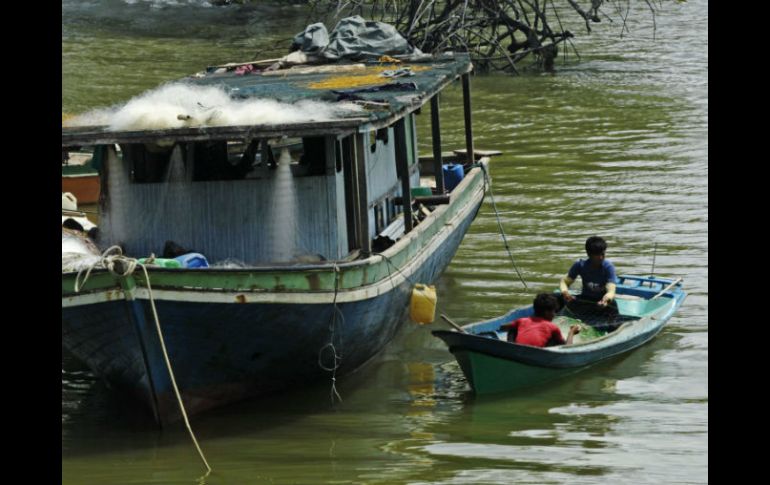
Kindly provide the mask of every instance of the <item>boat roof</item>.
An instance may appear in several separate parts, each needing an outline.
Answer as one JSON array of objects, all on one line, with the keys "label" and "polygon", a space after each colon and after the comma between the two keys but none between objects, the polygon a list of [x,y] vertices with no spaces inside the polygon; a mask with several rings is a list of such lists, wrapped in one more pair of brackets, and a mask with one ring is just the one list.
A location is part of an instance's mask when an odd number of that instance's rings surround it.
[{"label": "boat roof", "polygon": [[[222,86],[233,99],[267,99],[287,103],[305,100],[336,102],[352,96],[367,109],[335,120],[273,124],[225,126],[208,126],[135,131],[109,131],[106,126],[62,127],[62,149],[78,146],[123,143],[145,143],[163,140],[191,141],[235,139],[271,138],[281,136],[303,136],[342,135],[386,127],[420,107],[437,93],[461,75],[471,71],[472,66],[468,53],[445,53],[419,62],[384,63],[380,62],[335,64],[319,66],[299,66],[289,69],[253,74],[239,75],[235,71],[203,73],[183,79],[185,83],[204,86]],[[377,77],[385,70],[397,71],[406,68],[411,71],[411,75],[392,78],[383,77],[380,84]],[[381,90],[365,92],[360,90],[373,87]],[[362,84],[361,75],[373,81]]]}]

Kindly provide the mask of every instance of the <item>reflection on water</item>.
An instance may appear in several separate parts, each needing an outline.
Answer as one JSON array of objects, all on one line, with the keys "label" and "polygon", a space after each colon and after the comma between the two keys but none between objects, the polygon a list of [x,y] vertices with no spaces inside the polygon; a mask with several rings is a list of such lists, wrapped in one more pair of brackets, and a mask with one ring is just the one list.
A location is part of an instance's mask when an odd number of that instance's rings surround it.
[{"label": "reflection on water", "polygon": [[[461,324],[495,316],[530,302],[535,292],[552,290],[573,261],[582,256],[584,238],[597,233],[609,241],[608,255],[621,273],[649,273],[656,243],[656,274],[683,277],[689,298],[655,340],[627,355],[597,365],[561,381],[515,394],[478,398],[471,394],[457,363],[429,330],[445,326],[440,320],[426,327],[408,324],[381,356],[337,385],[344,402],[331,406],[328,383],[288,394],[242,403],[191,418],[194,430],[214,470],[205,483],[706,483],[708,478],[708,303],[707,2],[699,0],[664,7],[657,18],[657,41],[651,41],[651,21],[642,4],[622,42],[610,26],[576,40],[584,60],[563,65],[555,76],[473,77],[474,129],[477,147],[504,151],[490,164],[495,200],[518,266],[530,288],[524,291],[503,249],[491,203],[487,200],[448,270],[437,283],[438,310]],[[170,2],[63,1],[63,110],[71,113],[120,102],[167,79],[183,76],[210,64],[252,58],[257,51],[267,57],[305,24],[296,6],[280,2],[259,2],[249,7],[220,10],[192,2],[178,9]],[[62,483],[189,483],[202,473],[198,457],[182,426],[157,430],[137,411],[65,354],[62,364]],[[442,135],[447,149],[464,146],[460,89],[454,86],[442,98]],[[427,108],[418,119],[422,153],[429,153],[430,126]]]}]

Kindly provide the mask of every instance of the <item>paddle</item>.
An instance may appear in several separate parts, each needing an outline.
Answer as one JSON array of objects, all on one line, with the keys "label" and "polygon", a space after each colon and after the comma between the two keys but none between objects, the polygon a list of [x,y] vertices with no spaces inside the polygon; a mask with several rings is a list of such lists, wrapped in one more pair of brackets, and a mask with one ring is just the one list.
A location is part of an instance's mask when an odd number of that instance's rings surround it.
[{"label": "paddle", "polygon": [[467,333],[465,330],[454,322],[448,317],[444,314],[440,314],[441,318],[443,319],[451,325],[460,332],[463,333]]},{"label": "paddle", "polygon": [[684,279],[680,277],[674,281],[661,291],[650,299],[650,300],[654,300],[656,299],[677,284],[683,280]]}]

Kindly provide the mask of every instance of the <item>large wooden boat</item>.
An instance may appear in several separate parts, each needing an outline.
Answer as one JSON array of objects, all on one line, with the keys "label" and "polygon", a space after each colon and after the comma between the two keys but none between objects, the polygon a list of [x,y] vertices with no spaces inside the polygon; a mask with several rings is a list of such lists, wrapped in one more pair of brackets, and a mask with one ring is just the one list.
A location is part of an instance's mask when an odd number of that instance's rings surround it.
[{"label": "large wooden boat", "polygon": [[[450,192],[444,188],[437,93],[462,77],[465,103],[466,153],[474,154],[470,120],[469,75],[472,66],[467,55],[453,55],[421,63],[409,80],[416,89],[358,93],[367,111],[332,121],[121,131],[100,127],[63,128],[62,151],[81,146],[95,146],[94,165],[100,170],[101,188],[99,248],[119,245],[129,259],[160,255],[167,240],[204,255],[213,264],[207,268],[170,268],[148,265],[127,270],[97,266],[88,274],[62,273],[62,337],[64,345],[116,388],[134,394],[160,422],[178,419],[179,411],[160,341],[161,335],[188,415],[243,398],[307,385],[332,384],[334,379],[357,369],[385,347],[405,320],[413,283],[433,283],[450,262],[481,205],[486,189],[486,159],[465,159],[464,177]],[[216,73],[184,80],[193,85],[223,85],[234,97],[263,97],[290,103],[299,99],[336,99],[331,89],[307,88],[340,75],[328,68],[288,70],[278,75]],[[434,160],[419,164],[415,115],[428,100],[431,104]],[[362,75],[383,71],[368,64],[359,70]],[[232,171],[246,160],[249,173]],[[150,299],[157,307],[159,335]],[[169,173],[181,170],[181,176],[169,181]]]}]

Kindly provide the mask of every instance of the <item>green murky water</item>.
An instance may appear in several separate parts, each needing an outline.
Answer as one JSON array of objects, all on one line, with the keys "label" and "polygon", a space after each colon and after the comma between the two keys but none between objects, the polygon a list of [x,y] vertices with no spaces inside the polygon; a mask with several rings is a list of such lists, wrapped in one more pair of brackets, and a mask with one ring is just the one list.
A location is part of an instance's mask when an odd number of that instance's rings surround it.
[{"label": "green murky water", "polygon": [[[249,483],[706,483],[708,477],[708,22],[706,0],[664,6],[657,18],[657,40],[652,40],[652,20],[643,4],[632,16],[629,35],[619,38],[620,23],[606,24],[576,41],[582,60],[559,65],[557,75],[473,77],[472,83],[476,147],[504,151],[492,161],[493,194],[516,261],[530,289],[524,290],[504,251],[489,197],[445,275],[438,281],[439,311],[462,323],[494,316],[530,301],[535,292],[552,289],[574,259],[581,257],[584,238],[597,233],[609,241],[608,255],[621,273],[649,273],[653,246],[657,242],[656,274],[682,277],[691,296],[654,341],[624,357],[601,364],[562,382],[517,395],[481,399],[471,396],[458,366],[429,329],[409,324],[381,357],[337,386],[345,402],[331,407],[327,389],[313,389],[236,405],[191,420],[214,473],[201,481],[210,484]],[[283,2],[216,9],[201,1],[62,1],[63,112],[76,112],[117,103],[163,82],[220,62],[277,57],[305,21],[305,9]],[[195,483],[203,469],[183,428],[158,431],[67,355],[62,361],[62,480],[64,484]],[[464,145],[460,88],[448,89],[442,100],[443,138],[447,148]],[[421,118],[421,152],[430,153],[428,109]]]}]

